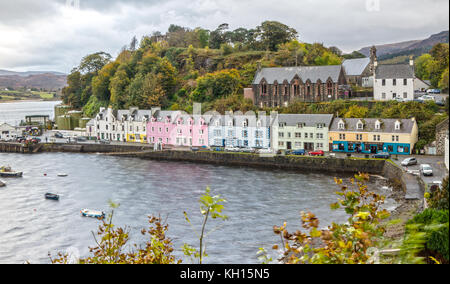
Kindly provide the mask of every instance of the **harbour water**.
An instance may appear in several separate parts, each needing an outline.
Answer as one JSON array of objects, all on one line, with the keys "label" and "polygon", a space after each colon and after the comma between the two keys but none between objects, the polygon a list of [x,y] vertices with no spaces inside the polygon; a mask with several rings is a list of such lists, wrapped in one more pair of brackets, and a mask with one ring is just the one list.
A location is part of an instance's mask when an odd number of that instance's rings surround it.
[{"label": "harbour water", "polygon": [[4,103],[0,103],[0,123],[7,123],[14,126],[18,126],[22,120],[24,120],[26,115],[49,115],[52,120],[54,119],[54,106],[61,103],[60,101],[46,101],[38,102],[31,101],[29,102],[20,102]]},{"label": "harbour water", "polygon": [[[334,193],[339,189],[334,183],[334,176],[317,173],[304,173],[170,162],[162,162],[97,155],[58,153],[48,153],[29,155],[0,153],[0,165],[5,165],[24,172],[24,177],[19,179],[6,179],[7,186],[0,189],[0,263],[49,263],[48,253],[55,254],[68,251],[83,256],[90,254],[88,248],[96,245],[91,233],[97,230],[100,221],[81,217],[80,210],[85,208],[108,211],[109,200],[121,205],[115,212],[114,223],[118,226],[129,226],[131,231],[131,243],[144,243],[139,230],[147,227],[147,215],[160,215],[169,225],[168,237],[173,238],[176,258],[183,258],[181,247],[185,243],[198,247],[198,238],[201,222],[198,200],[209,185],[214,195],[219,194],[227,200],[224,212],[230,219],[226,221],[210,220],[207,226],[207,231],[222,226],[207,237],[207,263],[227,264],[238,263],[258,263],[257,254],[259,248],[266,248],[275,260],[278,255],[270,250],[274,244],[279,244],[279,237],[273,234],[272,227],[287,222],[290,231],[301,229],[300,211],[311,211],[318,216],[323,227],[335,222],[345,222],[347,217],[343,211],[332,211],[329,206],[338,199]],[[59,194],[62,198],[57,202],[43,199],[46,192]],[[187,224],[183,215],[184,210],[188,213],[195,228]],[[382,193],[380,187],[373,183],[369,186]],[[57,177],[58,173],[67,173],[68,177]]]}]

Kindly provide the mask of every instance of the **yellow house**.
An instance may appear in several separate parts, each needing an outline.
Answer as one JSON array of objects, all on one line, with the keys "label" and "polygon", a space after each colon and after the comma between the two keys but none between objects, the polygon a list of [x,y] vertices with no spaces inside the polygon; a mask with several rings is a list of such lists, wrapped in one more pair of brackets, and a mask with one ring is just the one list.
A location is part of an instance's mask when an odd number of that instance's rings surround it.
[{"label": "yellow house", "polygon": [[386,152],[391,154],[408,155],[412,153],[415,145],[418,140],[418,126],[415,118],[409,119],[375,119],[335,118],[329,130],[329,142],[331,151],[336,152],[373,154],[381,152]]}]

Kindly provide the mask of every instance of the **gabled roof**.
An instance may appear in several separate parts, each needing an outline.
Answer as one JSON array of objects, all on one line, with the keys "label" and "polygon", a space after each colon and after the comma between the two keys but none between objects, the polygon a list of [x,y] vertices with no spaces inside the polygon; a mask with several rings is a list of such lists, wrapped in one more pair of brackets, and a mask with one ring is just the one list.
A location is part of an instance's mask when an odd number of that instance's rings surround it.
[{"label": "gabled roof", "polygon": [[314,83],[320,80],[325,83],[329,78],[335,83],[339,81],[339,77],[342,69],[342,65],[332,65],[330,66],[312,66],[292,67],[270,68],[264,68],[258,71],[254,79],[253,84],[260,84],[264,78],[268,84],[273,84],[276,80],[280,85],[286,80],[290,83],[296,75],[304,82],[308,80]]},{"label": "gabled roof", "polygon": [[[329,131],[344,132],[363,132],[386,133],[411,133],[416,122],[412,119],[372,119],[366,118],[362,119],[358,118],[338,118],[333,121]],[[342,119],[345,123],[345,129],[343,130],[339,129],[338,124]],[[357,124],[361,120],[364,124],[364,129],[357,129]],[[378,130],[374,127],[377,121],[381,121],[381,128]],[[400,130],[395,130],[395,125],[398,120],[401,124]]]},{"label": "gabled roof", "polygon": [[278,117],[278,122],[281,123],[285,123],[287,127],[288,126],[296,126],[300,123],[304,123],[306,127],[316,127],[318,123],[319,124],[325,124],[327,128],[328,127],[329,127],[333,118],[333,114],[280,114]]},{"label": "gabled roof", "polygon": [[415,77],[414,70],[413,66],[412,66],[408,64],[399,64],[395,65],[378,65],[376,68],[376,78],[379,79],[400,79],[413,78]]},{"label": "gabled roof", "polygon": [[360,58],[356,59],[351,59],[345,60],[342,64],[343,67],[346,73],[346,75],[353,76],[361,76],[364,71],[370,63],[370,58]]}]

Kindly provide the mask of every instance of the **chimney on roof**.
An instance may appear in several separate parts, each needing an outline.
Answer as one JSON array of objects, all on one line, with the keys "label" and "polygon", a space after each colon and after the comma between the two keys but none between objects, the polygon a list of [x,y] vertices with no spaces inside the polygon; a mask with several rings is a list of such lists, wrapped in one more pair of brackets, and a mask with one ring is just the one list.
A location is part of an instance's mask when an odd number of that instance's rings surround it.
[{"label": "chimney on roof", "polygon": [[409,62],[410,66],[414,66],[414,61],[413,56],[410,56],[410,61]]}]

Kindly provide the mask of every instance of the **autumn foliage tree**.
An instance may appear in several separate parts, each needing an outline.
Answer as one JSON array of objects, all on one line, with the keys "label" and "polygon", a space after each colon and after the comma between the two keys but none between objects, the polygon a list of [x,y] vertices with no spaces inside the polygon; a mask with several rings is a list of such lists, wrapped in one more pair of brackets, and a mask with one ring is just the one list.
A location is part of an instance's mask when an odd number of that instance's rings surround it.
[{"label": "autumn foliage tree", "polygon": [[[343,181],[336,179],[336,183],[341,186],[341,190],[336,193],[340,198],[338,202],[330,206],[334,211],[342,207],[349,216],[347,223],[341,224],[334,223],[326,229],[320,229],[319,219],[312,213],[301,213],[302,227],[307,232],[297,231],[293,233],[288,232],[286,224],[274,227],[274,233],[280,236],[283,250],[282,262],[293,264],[364,264],[373,263],[371,249],[375,247],[385,231],[381,221],[389,217],[389,213],[381,207],[386,198],[369,191],[365,183],[369,180],[369,176],[365,174],[360,174],[350,181],[350,186],[344,185]],[[278,245],[273,248],[279,250]],[[354,191],[350,187],[355,187]]]}]

